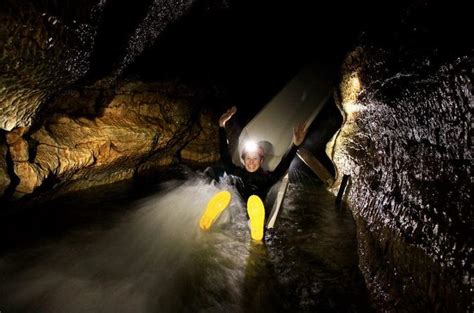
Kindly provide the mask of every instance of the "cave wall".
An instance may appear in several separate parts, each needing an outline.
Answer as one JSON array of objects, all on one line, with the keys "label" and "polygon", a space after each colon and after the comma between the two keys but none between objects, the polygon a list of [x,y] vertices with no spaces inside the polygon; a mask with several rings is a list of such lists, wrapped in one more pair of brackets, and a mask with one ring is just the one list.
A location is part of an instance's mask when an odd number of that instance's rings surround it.
[{"label": "cave wall", "polygon": [[473,279],[471,271],[473,246],[472,238],[471,179],[470,161],[472,157],[470,138],[471,110],[473,106],[472,85],[472,53],[450,58],[441,58],[436,51],[410,51],[368,46],[360,46],[347,56],[342,72],[343,77],[339,90],[340,107],[344,116],[343,126],[333,139],[328,152],[337,168],[339,182],[343,174],[351,176],[346,198],[355,218],[358,230],[360,265],[370,291],[379,307],[388,312],[468,312],[471,307]]},{"label": "cave wall", "polygon": [[[32,2],[7,0],[0,3],[0,71],[0,129],[9,130],[19,127],[27,127],[31,125],[35,116],[43,103],[58,91],[82,77],[89,70],[90,56],[94,43],[94,30],[89,23],[91,18],[88,13],[94,6],[92,1],[72,2],[68,5],[61,3],[50,2],[50,6],[69,8],[70,20],[62,19],[42,5],[45,1]],[[72,9],[77,4],[81,4],[81,9]]]},{"label": "cave wall", "polygon": [[157,169],[179,161],[203,164],[218,160],[217,125],[211,112],[206,111],[193,102],[196,98],[195,94],[184,86],[174,82],[156,83],[127,82],[114,89],[97,87],[90,87],[66,91],[54,99],[44,113],[44,118],[33,128],[16,128],[5,135],[17,182],[14,196],[20,197],[38,190],[62,186],[62,191],[76,190],[127,179],[153,169]]},{"label": "cave wall", "polygon": [[179,161],[203,164],[217,160],[216,128],[213,113],[205,111],[206,104],[196,102],[202,101],[202,90],[191,89],[172,81],[144,84],[136,78],[124,84],[126,69],[175,21],[192,9],[202,12],[222,7],[219,1],[200,5],[200,1],[141,1],[130,3],[116,1],[83,0],[58,1],[52,0],[23,1],[7,0],[0,3],[0,111],[0,196],[11,199],[61,186],[63,190],[79,189],[124,179]]},{"label": "cave wall", "polygon": [[121,1],[77,0],[62,1],[52,0],[5,0],[0,3],[0,128],[9,131],[19,127],[29,127],[34,123],[36,116],[51,99],[61,92],[75,85],[85,85],[100,80],[107,81],[111,87],[120,80],[130,65],[148,48],[175,22],[193,9],[207,12],[225,7],[226,3],[201,1],[162,0],[126,2]]}]

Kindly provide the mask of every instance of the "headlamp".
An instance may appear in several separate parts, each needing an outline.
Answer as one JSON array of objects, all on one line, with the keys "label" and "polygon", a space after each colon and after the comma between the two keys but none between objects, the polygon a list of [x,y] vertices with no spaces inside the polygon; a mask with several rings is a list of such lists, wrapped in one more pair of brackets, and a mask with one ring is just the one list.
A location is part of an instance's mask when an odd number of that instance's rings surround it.
[{"label": "headlamp", "polygon": [[258,149],[258,145],[253,141],[247,141],[244,145],[244,151],[247,152],[256,152]]}]

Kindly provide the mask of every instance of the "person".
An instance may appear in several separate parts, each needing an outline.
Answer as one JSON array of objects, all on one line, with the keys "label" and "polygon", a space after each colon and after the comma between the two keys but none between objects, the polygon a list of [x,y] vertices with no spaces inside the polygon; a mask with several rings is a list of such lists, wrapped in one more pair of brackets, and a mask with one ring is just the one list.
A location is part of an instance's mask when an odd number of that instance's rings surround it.
[{"label": "person", "polygon": [[[241,156],[244,167],[234,165],[227,147],[227,138],[225,129],[225,125],[237,111],[237,107],[233,106],[224,113],[219,120],[219,137],[221,159],[224,164],[227,174],[239,177],[236,184],[237,190],[244,200],[247,200],[247,211],[250,221],[250,231],[252,240],[262,241],[264,231],[265,209],[263,204],[270,188],[285,174],[289,167],[291,162],[295,155],[298,147],[303,141],[307,133],[305,123],[301,123],[294,126],[293,131],[292,145],[283,157],[281,161],[273,171],[265,171],[261,168],[265,157],[265,152],[262,147],[255,144],[244,147]],[[231,194],[227,191],[221,191],[212,197],[208,203],[205,210],[200,219],[199,225],[202,230],[208,230],[221,213],[229,205],[231,198]]]}]

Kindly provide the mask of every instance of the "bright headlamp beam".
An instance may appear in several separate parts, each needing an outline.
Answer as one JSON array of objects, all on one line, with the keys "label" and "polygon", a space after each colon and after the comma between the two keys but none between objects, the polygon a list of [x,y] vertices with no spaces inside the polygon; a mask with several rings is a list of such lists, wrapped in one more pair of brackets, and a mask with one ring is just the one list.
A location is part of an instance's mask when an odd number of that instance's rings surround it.
[{"label": "bright headlamp beam", "polygon": [[244,151],[249,152],[256,152],[258,148],[258,145],[253,141],[247,141],[244,145]]}]

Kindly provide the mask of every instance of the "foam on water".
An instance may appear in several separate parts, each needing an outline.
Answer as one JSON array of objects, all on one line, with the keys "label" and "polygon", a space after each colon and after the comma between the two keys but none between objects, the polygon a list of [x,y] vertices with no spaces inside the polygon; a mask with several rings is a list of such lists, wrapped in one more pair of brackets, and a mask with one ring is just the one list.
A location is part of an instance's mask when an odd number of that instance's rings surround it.
[{"label": "foam on water", "polygon": [[[17,254],[8,256],[0,262],[0,271],[12,276],[12,281],[0,286],[0,292],[8,302],[3,304],[20,311],[62,312],[67,308],[66,312],[138,312],[153,311],[157,312],[212,311],[237,311],[242,298],[241,287],[243,283],[250,246],[247,222],[243,207],[234,189],[225,183],[211,185],[200,179],[184,182],[174,181],[166,185],[164,190],[137,203],[137,209],[123,218],[119,224],[106,232],[95,234],[82,230],[69,236],[60,242],[40,247],[35,251],[23,252],[35,258],[34,266],[26,268],[14,260],[18,258],[29,264],[28,258]],[[233,199],[230,206],[209,232],[201,232],[198,227],[198,221],[208,200],[217,192],[225,188],[232,193]],[[89,236],[95,240],[84,246],[84,238]]]}]

